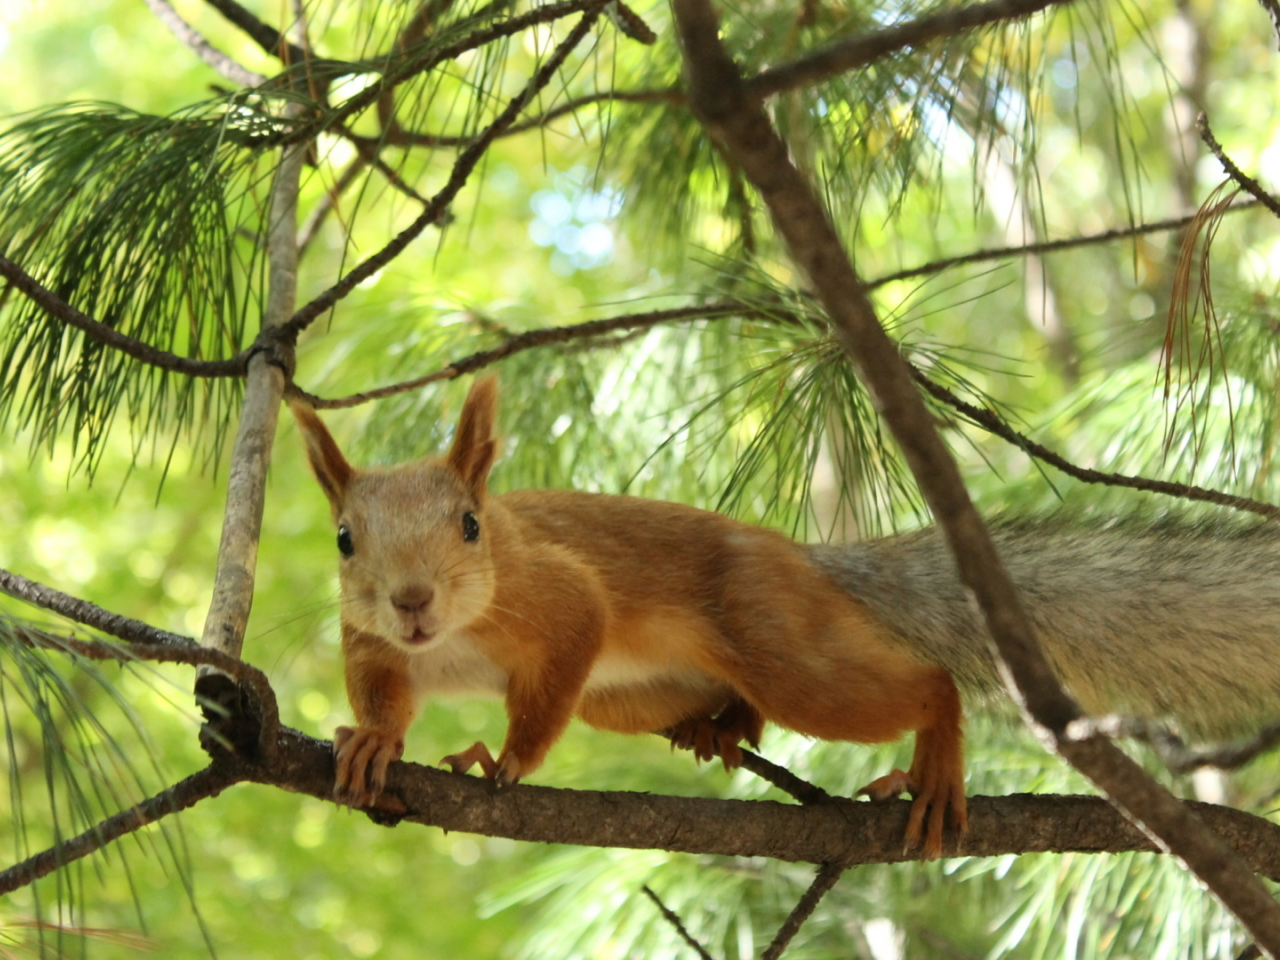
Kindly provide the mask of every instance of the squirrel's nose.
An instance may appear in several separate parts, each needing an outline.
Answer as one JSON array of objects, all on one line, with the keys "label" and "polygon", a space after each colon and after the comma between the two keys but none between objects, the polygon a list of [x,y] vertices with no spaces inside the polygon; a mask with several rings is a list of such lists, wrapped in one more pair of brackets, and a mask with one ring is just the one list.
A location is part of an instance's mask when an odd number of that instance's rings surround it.
[{"label": "squirrel's nose", "polygon": [[415,585],[397,591],[390,596],[391,603],[398,610],[407,614],[414,614],[426,608],[432,601],[434,593],[431,587],[423,585]]}]

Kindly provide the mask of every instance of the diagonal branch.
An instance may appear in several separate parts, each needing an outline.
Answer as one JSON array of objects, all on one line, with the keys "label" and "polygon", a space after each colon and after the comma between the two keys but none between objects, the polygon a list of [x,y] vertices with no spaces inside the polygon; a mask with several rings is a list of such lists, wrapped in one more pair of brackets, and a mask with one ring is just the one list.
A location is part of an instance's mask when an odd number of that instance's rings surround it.
[{"label": "diagonal branch", "polygon": [[942,440],[895,344],[885,333],[828,216],[759,102],[747,89],[719,37],[719,19],[708,0],[675,0],[674,7],[692,106],[709,132],[733,155],[762,196],[795,264],[813,285],[834,326],[837,339],[856,366],[907,461],[957,561],[962,581],[973,593],[997,647],[1007,681],[1032,722],[1066,760],[1097,783],[1117,805],[1159,839],[1162,846],[1176,853],[1270,952],[1280,954],[1280,908],[1253,874],[1207,827],[1104,736],[1073,739],[1066,728],[1082,715],[1079,706],[1064,693],[1038,644],[1032,626],[985,527],[968,496],[955,463]]},{"label": "diagonal branch", "polygon": [[454,379],[516,354],[538,347],[628,330],[639,330],[683,319],[715,319],[741,314],[742,305],[729,300],[720,305],[677,308],[530,331],[512,336],[497,347],[475,353],[424,376],[370,391],[334,399],[322,399],[295,387],[294,393],[318,409],[334,409],[351,407],[374,400],[417,389],[434,382]]},{"label": "diagonal branch", "polygon": [[847,40],[836,42],[778,67],[767,68],[744,82],[744,91],[749,97],[764,98],[797,87],[815,83],[869,64],[909,47],[916,47],[940,38],[954,36],[980,27],[1024,18],[1056,5],[1073,2],[1073,0],[989,0],[981,3],[967,4],[946,12],[928,15],[877,31],[865,33]]},{"label": "diagonal branch", "polygon": [[152,12],[179,40],[190,48],[207,64],[227,80],[245,87],[258,87],[265,83],[267,78],[246,68],[231,57],[215,47],[202,35],[183,19],[167,0],[145,0]]},{"label": "diagonal branch", "polygon": [[282,60],[287,64],[300,63],[307,59],[305,50],[298,45],[290,42],[284,34],[264,22],[235,0],[206,0],[206,2],[247,35],[266,53]]},{"label": "diagonal branch", "polygon": [[234,377],[244,375],[244,355],[216,361],[197,360],[176,355],[154,347],[128,336],[74,308],[42,285],[6,256],[0,254],[0,276],[7,278],[12,286],[44,309],[50,315],[68,325],[80,330],[91,339],[150,365],[177,372],[199,377]]},{"label": "diagonal branch", "polygon": [[1108,473],[1075,465],[1052,450],[1016,431],[993,412],[968,403],[912,365],[910,372],[912,379],[931,396],[961,413],[967,420],[1071,476],[1086,482],[1144,490],[1191,500],[1206,502],[1254,513],[1273,520],[1280,520],[1280,507],[1244,497],[1196,486],[1114,473]]},{"label": "diagonal branch", "polygon": [[1205,114],[1201,113],[1197,118],[1196,126],[1202,140],[1221,164],[1229,177],[1242,188],[1254,197],[1276,216],[1280,216],[1280,202],[1268,192],[1254,179],[1243,172],[1227,155],[1210,128]]},{"label": "diagonal branch", "polygon": [[89,855],[116,840],[172,814],[188,808],[202,800],[216,796],[238,781],[235,772],[214,764],[183,780],[166,790],[97,824],[81,834],[0,872],[0,897],[33,882],[74,861]]},{"label": "diagonal branch", "polygon": [[295,336],[362,282],[381,269],[402,252],[428,225],[438,222],[467,181],[471,173],[494,139],[509,126],[539,91],[546,86],[569,55],[585,37],[599,16],[604,0],[588,0],[583,16],[525,87],[479,137],[458,156],[447,184],[433,197],[419,217],[384,247],[351,270],[335,284],[294,314],[284,327],[288,335]]},{"label": "diagonal branch", "polygon": [[674,928],[680,936],[698,955],[703,960],[714,960],[708,952],[687,929],[679,915],[666,906],[659,896],[646,884],[641,887],[642,892],[653,902],[663,916]]},{"label": "diagonal branch", "polygon": [[761,960],[778,960],[805,921],[807,920],[823,897],[832,889],[847,869],[847,864],[841,860],[834,860],[822,864],[813,881],[781,926],[770,945],[761,955]]}]

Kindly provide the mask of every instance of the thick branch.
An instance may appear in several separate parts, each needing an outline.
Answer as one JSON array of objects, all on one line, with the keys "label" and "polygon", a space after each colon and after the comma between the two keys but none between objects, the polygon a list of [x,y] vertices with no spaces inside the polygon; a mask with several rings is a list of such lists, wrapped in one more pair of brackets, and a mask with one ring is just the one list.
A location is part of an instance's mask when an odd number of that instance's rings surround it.
[{"label": "thick branch", "polygon": [[1108,740],[1097,735],[1078,742],[1064,732],[1081,710],[1063,691],[1040,648],[1011,581],[976,510],[893,341],[885,333],[818,198],[795,165],[755,95],[748,92],[719,38],[719,20],[707,0],[674,0],[691,104],[708,130],[732,153],[762,196],[793,259],[813,285],[834,326],[837,338],[857,367],[911,469],[957,561],[962,581],[973,592],[993,637],[1015,695],[1065,758],[1101,786],[1109,797],[1181,857],[1268,950],[1280,954],[1280,909],[1267,891],[1209,830]]},{"label": "thick branch", "polygon": [[354,268],[335,284],[296,313],[285,326],[290,335],[296,335],[362,282],[381,269],[403,251],[428,225],[436,223],[465,184],[473,170],[495,137],[508,127],[538,92],[547,85],[572,51],[585,37],[600,14],[603,0],[590,0],[581,19],[529,82],[476,141],[459,155],[447,184],[433,197],[419,217],[382,249]]},{"label": "thick branch", "polygon": [[[735,856],[762,856],[793,862],[897,863],[917,860],[918,854],[901,848],[911,803],[904,801],[877,803],[836,798],[828,803],[806,804],[673,797],[643,793],[582,791],[527,785],[495,790],[493,782],[404,761],[389,767],[387,796],[409,821],[445,829],[527,841]],[[993,856],[1011,853],[1155,851],[1155,845],[1103,800],[1097,797],[1018,795],[970,798],[970,831],[945,851],[953,856]],[[283,727],[275,764],[245,765],[243,778],[330,800],[333,782],[331,745]],[[1241,811],[1216,805],[1187,802],[1184,807],[1194,811],[1260,874],[1280,879],[1280,826]]]},{"label": "thick branch", "polygon": [[877,31],[865,33],[847,40],[837,42],[788,63],[762,71],[745,82],[746,92],[753,97],[767,97],[793,88],[815,83],[868,64],[909,47],[916,47],[940,38],[954,36],[983,26],[1025,18],[1044,9],[1073,0],[989,0],[983,3],[967,4],[946,12],[928,15]]},{"label": "thick branch", "polygon": [[99,823],[83,833],[11,867],[0,873],[0,896],[7,894],[104,847],[109,843],[159,820],[164,817],[190,807],[201,800],[216,796],[236,781],[236,774],[215,765],[198,772],[159,794]]},{"label": "thick branch", "polygon": [[[524,841],[636,849],[658,849],[692,854],[773,858],[789,862],[858,864],[912,862],[917,855],[901,847],[910,808],[909,801],[878,803],[840,799],[809,805],[664,796],[644,793],[580,791],[525,785],[495,790],[493,782],[407,762],[395,762],[388,771],[387,806],[398,809],[399,817],[370,812],[381,821],[401,819],[445,829]],[[1110,853],[1157,850],[1156,846],[1103,799],[1094,797],[1017,795],[970,798],[970,830],[946,849],[949,856],[990,856],[1044,852]],[[255,782],[331,801],[334,771],[331,744],[282,726],[273,759],[265,763],[229,756],[206,772],[209,779],[188,790],[192,803],[235,782]],[[1187,802],[1181,805],[1196,814],[1258,874],[1280,880],[1280,827],[1260,817],[1219,805]],[[135,827],[136,813],[128,812],[106,823],[113,837]],[[154,820],[172,810],[161,795],[143,812]],[[95,849],[103,845],[87,836],[80,841]],[[51,854],[43,854],[52,869],[60,862]]]},{"label": "thick branch", "polygon": [[81,312],[44,287],[9,258],[0,254],[0,274],[9,280],[11,285],[43,308],[53,317],[81,331],[97,342],[156,367],[200,377],[231,377],[243,375],[244,360],[242,355],[223,360],[203,361],[182,357],[156,348],[121,333]]}]

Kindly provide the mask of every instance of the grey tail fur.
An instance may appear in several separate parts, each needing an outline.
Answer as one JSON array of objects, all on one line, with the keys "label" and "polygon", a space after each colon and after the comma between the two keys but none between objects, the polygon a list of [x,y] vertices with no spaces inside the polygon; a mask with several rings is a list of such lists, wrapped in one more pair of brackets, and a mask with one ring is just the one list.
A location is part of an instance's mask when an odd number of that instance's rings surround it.
[{"label": "grey tail fur", "polygon": [[[1019,589],[1048,658],[1071,692],[1091,714],[1115,712],[1152,719],[1175,718],[1190,737],[1219,738],[1248,732],[1280,718],[1280,526],[1176,521],[1095,523],[1067,521],[997,523],[992,530],[998,551]],[[937,530],[929,530],[859,543],[810,547],[812,560],[848,593],[865,604],[886,628],[887,639],[914,657],[946,668],[964,690],[982,693],[998,688],[990,641],[976,609],[959,580],[952,557]]]}]

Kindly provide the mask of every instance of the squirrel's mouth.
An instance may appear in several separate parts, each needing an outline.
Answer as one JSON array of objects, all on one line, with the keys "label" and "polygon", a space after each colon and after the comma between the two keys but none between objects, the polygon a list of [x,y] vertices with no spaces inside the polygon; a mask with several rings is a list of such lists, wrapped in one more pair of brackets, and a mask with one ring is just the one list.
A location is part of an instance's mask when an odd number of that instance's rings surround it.
[{"label": "squirrel's mouth", "polygon": [[415,627],[412,633],[403,640],[408,646],[420,646],[428,643],[435,637],[435,631],[425,631],[419,627]]}]

